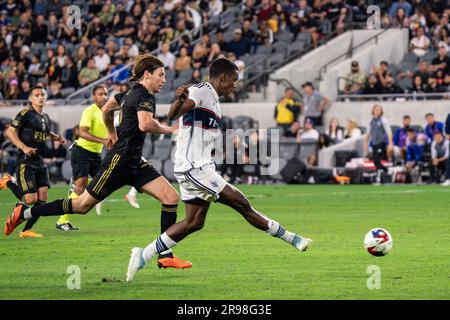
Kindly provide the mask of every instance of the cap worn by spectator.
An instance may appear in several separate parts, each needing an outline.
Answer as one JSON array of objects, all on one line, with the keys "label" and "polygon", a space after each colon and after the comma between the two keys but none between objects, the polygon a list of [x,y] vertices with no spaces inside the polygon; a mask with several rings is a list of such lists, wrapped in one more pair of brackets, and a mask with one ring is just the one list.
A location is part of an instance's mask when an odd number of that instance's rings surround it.
[{"label": "cap worn by spectator", "polygon": [[303,89],[304,87],[308,86],[312,88],[314,88],[312,83],[310,82],[305,82],[302,86]]},{"label": "cap worn by spectator", "polygon": [[238,29],[236,29],[232,32],[236,34],[237,33],[242,34],[242,30],[237,28]]},{"label": "cap worn by spectator", "polygon": [[354,67],[358,67],[359,65],[357,61],[352,61],[351,66]]}]

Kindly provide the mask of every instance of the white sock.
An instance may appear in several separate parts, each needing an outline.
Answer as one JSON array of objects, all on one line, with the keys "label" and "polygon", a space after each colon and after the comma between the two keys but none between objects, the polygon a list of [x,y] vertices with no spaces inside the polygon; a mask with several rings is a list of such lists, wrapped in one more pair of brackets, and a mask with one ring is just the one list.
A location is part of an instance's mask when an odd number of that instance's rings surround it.
[{"label": "white sock", "polygon": [[31,218],[32,218],[31,211],[31,207],[26,209],[25,208],[24,214],[24,218],[27,220]]},{"label": "white sock", "polygon": [[128,196],[132,197],[136,197],[137,195],[137,191],[133,186],[128,193]]},{"label": "white sock", "polygon": [[295,234],[286,230],[277,222],[269,218],[268,223],[268,230],[265,232],[275,237],[282,239],[291,244],[293,243],[293,241]]},{"label": "white sock", "polygon": [[144,249],[142,255],[146,263],[152,259],[153,257],[159,253],[165,252],[172,247],[176,245],[176,242],[171,239],[167,234],[165,231],[163,234],[162,234],[155,240]]}]

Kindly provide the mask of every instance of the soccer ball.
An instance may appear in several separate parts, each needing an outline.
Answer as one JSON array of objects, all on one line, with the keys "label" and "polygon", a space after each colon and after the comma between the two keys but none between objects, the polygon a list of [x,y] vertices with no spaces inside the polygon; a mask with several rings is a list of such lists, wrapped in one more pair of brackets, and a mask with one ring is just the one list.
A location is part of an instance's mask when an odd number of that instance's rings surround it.
[{"label": "soccer ball", "polygon": [[380,228],[374,228],[368,232],[365,236],[364,241],[364,245],[366,249],[371,255],[376,256],[384,256],[388,254],[392,250],[393,244],[393,238],[387,230]]}]

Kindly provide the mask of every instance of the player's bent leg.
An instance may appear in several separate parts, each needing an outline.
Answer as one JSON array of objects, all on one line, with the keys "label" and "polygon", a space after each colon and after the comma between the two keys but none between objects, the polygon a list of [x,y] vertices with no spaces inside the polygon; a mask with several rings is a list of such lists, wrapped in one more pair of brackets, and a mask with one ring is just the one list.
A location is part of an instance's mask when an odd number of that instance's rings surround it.
[{"label": "player's bent leg", "polygon": [[229,184],[228,183],[219,195],[220,197],[218,202],[227,205],[239,212],[251,225],[275,237],[282,239],[301,251],[306,251],[312,244],[312,240],[291,232],[287,230],[276,221],[275,221],[255,210],[245,196],[240,190]]},{"label": "player's bent leg", "polygon": [[173,205],[178,203],[180,199],[179,195],[175,188],[167,181],[167,179],[161,176],[149,182],[141,187],[141,191],[153,197],[163,204],[169,204]]}]

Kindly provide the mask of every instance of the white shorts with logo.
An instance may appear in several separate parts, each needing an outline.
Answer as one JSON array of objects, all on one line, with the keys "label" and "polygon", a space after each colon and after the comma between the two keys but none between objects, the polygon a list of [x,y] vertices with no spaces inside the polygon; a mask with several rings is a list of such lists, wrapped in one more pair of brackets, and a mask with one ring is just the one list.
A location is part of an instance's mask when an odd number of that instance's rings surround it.
[{"label": "white shorts with logo", "polygon": [[183,173],[176,173],[174,174],[180,186],[181,197],[182,201],[188,201],[197,198],[210,202],[216,202],[219,198],[219,193],[223,190],[227,183],[215,170],[215,164],[208,164],[199,168],[193,169]]}]

